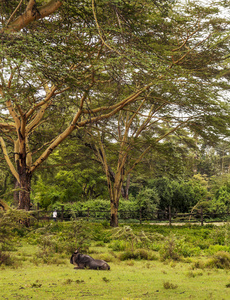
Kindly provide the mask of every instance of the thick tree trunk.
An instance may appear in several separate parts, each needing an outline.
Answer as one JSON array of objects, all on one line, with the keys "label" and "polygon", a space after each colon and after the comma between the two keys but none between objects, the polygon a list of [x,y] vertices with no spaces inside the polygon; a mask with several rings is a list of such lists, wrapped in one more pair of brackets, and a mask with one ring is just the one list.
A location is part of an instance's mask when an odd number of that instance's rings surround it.
[{"label": "thick tree trunk", "polygon": [[14,206],[18,206],[19,202],[19,197],[20,185],[18,181],[16,179],[15,181],[15,187],[14,185],[15,190],[13,196],[14,200],[13,201]]},{"label": "thick tree trunk", "polygon": [[30,210],[31,204],[30,198],[31,186],[31,179],[32,175],[30,171],[31,158],[29,154],[27,153],[25,139],[21,138],[20,143],[20,150],[16,160],[17,169],[19,176],[19,183],[20,187],[19,194],[19,199],[18,208],[20,209],[24,209],[28,211]]},{"label": "thick tree trunk", "polygon": [[19,199],[19,203],[18,208],[20,209],[24,209],[28,211],[30,210],[31,204],[30,198],[31,186],[31,175],[26,173],[22,173],[24,174],[20,174],[20,184]]},{"label": "thick tree trunk", "polygon": [[123,178],[121,174],[117,174],[116,178],[115,176],[115,181],[114,185],[110,186],[110,203],[111,211],[110,226],[113,227],[118,227],[118,215],[119,201],[121,196],[122,180]]},{"label": "thick tree trunk", "polygon": [[118,227],[118,204],[120,202],[115,200],[115,199],[110,201],[111,205],[110,204],[111,208],[110,224],[111,227]]}]

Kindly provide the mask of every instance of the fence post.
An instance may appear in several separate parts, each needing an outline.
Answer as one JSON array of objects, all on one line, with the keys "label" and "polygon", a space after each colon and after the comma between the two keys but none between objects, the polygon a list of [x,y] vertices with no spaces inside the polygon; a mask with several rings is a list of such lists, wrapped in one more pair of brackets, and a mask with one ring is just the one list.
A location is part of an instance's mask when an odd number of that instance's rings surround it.
[{"label": "fence post", "polygon": [[140,212],[139,219],[141,225],[142,223],[142,208],[140,208]]},{"label": "fence post", "polygon": [[40,217],[39,215],[40,211],[39,213],[40,209],[40,205],[41,204],[37,203],[37,219],[39,222],[39,217]]},{"label": "fence post", "polygon": [[61,209],[61,220],[63,223],[64,217],[64,206],[62,206]]},{"label": "fence post", "polygon": [[87,221],[89,221],[90,214],[90,210],[88,206],[87,213]]},{"label": "fence post", "polygon": [[173,225],[172,224],[171,217],[172,219],[171,211],[171,207],[170,204],[168,210],[169,208],[169,213],[168,211],[169,215],[169,226]]},{"label": "fence post", "polygon": [[203,220],[204,222],[203,217],[203,207],[201,207],[201,226],[203,226]]}]

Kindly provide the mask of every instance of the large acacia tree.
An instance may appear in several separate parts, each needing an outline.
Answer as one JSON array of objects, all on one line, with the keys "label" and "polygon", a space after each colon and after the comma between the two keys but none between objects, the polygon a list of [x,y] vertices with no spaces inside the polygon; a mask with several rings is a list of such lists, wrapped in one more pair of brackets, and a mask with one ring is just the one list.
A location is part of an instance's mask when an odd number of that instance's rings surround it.
[{"label": "large acacia tree", "polygon": [[[225,19],[211,18],[212,14],[216,15],[219,11],[195,6],[195,8],[184,6],[179,16],[184,28],[176,26],[178,7],[167,16],[172,18],[169,24],[167,20],[161,24],[164,28],[162,38],[156,38],[157,42],[151,46],[161,49],[160,55],[169,63],[168,68],[160,80],[144,92],[141,96],[141,101],[132,104],[127,108],[119,112],[119,116],[114,118],[88,130],[89,138],[85,144],[93,150],[106,175],[111,205],[111,226],[118,226],[118,216],[119,200],[121,196],[126,197],[130,174],[134,168],[151,149],[163,149],[156,144],[163,141],[171,134],[183,127],[189,132],[197,137],[201,137],[211,144],[218,139],[229,134],[229,113],[228,101],[224,92],[230,88],[226,80],[228,76],[225,64],[229,47],[227,41],[228,23]],[[221,40],[216,29],[222,30],[223,36]],[[138,79],[136,82],[140,82],[141,76],[136,75]],[[134,73],[132,78],[135,82]],[[160,36],[160,29],[157,34]]]},{"label": "large acacia tree", "polygon": [[[97,4],[93,1],[1,1],[1,78],[0,93],[1,99],[0,140],[3,154],[10,169],[21,189],[19,199],[19,208],[30,209],[30,184],[32,174],[62,141],[76,129],[98,121],[111,116],[133,101],[137,101],[139,97],[151,84],[150,80],[146,80],[141,86],[137,87],[125,82],[125,86],[130,85],[129,92],[124,95],[119,72],[115,75],[118,69],[114,70],[116,64],[126,63],[125,67],[129,73],[134,64],[139,64],[138,59],[133,55],[139,52],[142,46],[140,42],[136,43],[134,39],[138,34],[138,26],[146,26],[144,17],[148,11],[139,3],[133,3],[102,1]],[[56,118],[56,127],[46,139],[37,134],[39,127],[49,122],[57,109]],[[92,102],[91,97],[96,95],[99,88],[102,95],[102,85],[104,89],[103,97],[98,97]],[[133,43],[132,52],[128,50]],[[154,7],[155,3],[148,3]]]},{"label": "large acacia tree", "polygon": [[[195,11],[188,9],[177,10],[175,14],[171,11],[171,1],[111,1],[107,0],[63,1],[37,1],[33,0],[23,1],[1,1],[1,68],[0,103],[1,107],[0,126],[2,152],[21,189],[19,199],[19,208],[30,209],[30,183],[32,174],[47,158],[60,143],[75,130],[111,117],[128,105],[136,101],[142,100],[145,92],[157,92],[167,87],[162,97],[173,91],[181,96],[178,100],[189,115],[192,106],[198,113],[200,106],[215,109],[218,103],[215,97],[216,90],[206,88],[204,93],[194,99],[194,92],[186,93],[187,83],[201,88],[214,85],[213,74],[220,73],[220,62],[228,50],[224,39],[218,48],[213,46],[219,40],[218,31],[224,34],[226,22],[210,21],[210,11],[204,8],[195,7]],[[51,133],[42,137],[38,134],[42,126]],[[214,83],[221,88],[225,87],[218,80]],[[171,99],[172,107],[177,99]],[[211,99],[211,103],[206,100]]]}]

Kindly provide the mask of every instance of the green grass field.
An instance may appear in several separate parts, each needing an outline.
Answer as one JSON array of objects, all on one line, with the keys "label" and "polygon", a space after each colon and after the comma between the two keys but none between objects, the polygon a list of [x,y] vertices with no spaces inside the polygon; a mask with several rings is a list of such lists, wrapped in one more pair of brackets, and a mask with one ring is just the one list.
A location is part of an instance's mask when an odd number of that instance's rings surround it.
[{"label": "green grass field", "polygon": [[[47,224],[27,229],[22,227],[11,230],[12,224],[5,226],[6,231],[2,230],[2,241],[0,255],[0,299],[46,299],[50,300],[87,299],[127,300],[136,299],[167,299],[230,300],[230,225],[219,228],[213,226],[204,228],[198,226],[172,227],[142,225],[122,226],[114,230],[101,224],[84,223],[80,222]],[[75,246],[81,242],[82,250],[84,246],[92,257],[106,260],[111,266],[111,271],[85,270],[76,270],[69,260]],[[9,260],[3,255],[9,255]]]},{"label": "green grass field", "polygon": [[66,264],[58,265],[43,265],[35,266],[31,264],[24,265],[17,269],[12,269],[6,268],[1,270],[1,274],[0,289],[1,299],[55,299],[59,300],[63,299],[109,299],[113,300],[118,299],[187,299],[230,299],[230,288],[226,286],[230,285],[230,273],[225,270],[191,270],[189,264],[181,263],[171,264],[164,264],[160,262],[136,261],[129,265],[128,262],[114,263],[110,263],[111,267],[111,271],[75,270],[66,260]]}]

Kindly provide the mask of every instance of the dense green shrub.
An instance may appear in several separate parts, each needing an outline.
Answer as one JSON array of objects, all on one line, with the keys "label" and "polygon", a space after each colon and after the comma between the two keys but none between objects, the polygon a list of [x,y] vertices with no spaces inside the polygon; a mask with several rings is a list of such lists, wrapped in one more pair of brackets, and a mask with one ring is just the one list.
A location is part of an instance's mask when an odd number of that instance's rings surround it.
[{"label": "dense green shrub", "polygon": [[128,200],[121,199],[119,203],[119,219],[125,220],[130,219],[139,219],[139,209],[137,205],[137,203],[134,198],[130,197],[132,199]]},{"label": "dense green shrub", "polygon": [[210,235],[213,240],[214,245],[215,244],[218,244],[223,245],[230,246],[230,226],[229,224],[225,224],[227,225],[220,226],[216,228],[216,229],[212,231]]},{"label": "dense green shrub", "polygon": [[17,237],[20,236],[22,237],[28,233],[28,225],[33,223],[33,217],[27,212],[22,210],[18,210],[10,209],[5,212],[4,211],[0,211],[0,250],[14,250],[16,245],[17,245]]},{"label": "dense green shrub", "polygon": [[171,235],[171,236],[166,238],[166,240],[163,245],[159,252],[161,260],[163,261],[167,260],[167,259],[178,260],[180,259],[180,255],[178,249],[177,241],[175,235]]},{"label": "dense green shrub", "polygon": [[31,233],[30,238],[26,239],[33,244],[33,238],[38,243],[39,249],[40,257],[42,253],[46,256],[51,256],[55,253],[65,253],[69,255],[73,253],[77,249],[81,249],[81,251],[87,252],[91,243],[93,234],[92,230],[86,221],[80,220],[76,220],[78,221],[74,221],[66,223],[58,223],[60,222],[49,224],[44,227],[37,230],[38,234]]},{"label": "dense green shrub", "polygon": [[7,253],[0,251],[0,266],[2,265],[9,266],[13,265],[14,261],[9,253]]},{"label": "dense green shrub", "polygon": [[143,259],[144,260],[155,260],[157,259],[155,254],[151,251],[144,249],[136,249],[135,251],[127,250],[123,252],[121,252],[118,256],[121,261],[133,259],[139,260]]},{"label": "dense green shrub", "polygon": [[121,240],[112,240],[109,245],[110,248],[114,251],[123,251],[128,248],[128,244],[127,241]]},{"label": "dense green shrub", "polygon": [[230,254],[230,248],[229,246],[221,245],[210,245],[208,249],[207,248],[205,252],[209,254],[213,254],[212,255],[221,251],[229,252]]},{"label": "dense green shrub", "polygon": [[160,200],[160,198],[157,192],[156,188],[151,188],[153,189],[148,188],[144,188],[146,189],[141,190],[136,199],[137,207],[140,212],[142,219],[152,219],[156,218],[157,207],[158,207]]},{"label": "dense green shrub", "polygon": [[[54,176],[50,176],[47,180],[43,175],[39,175],[35,183],[33,183],[33,188],[32,199],[34,203],[39,203],[41,208],[50,209],[58,202],[62,204],[70,203],[74,203],[80,201],[87,200],[95,196],[95,199],[99,195],[103,196],[107,193],[106,180],[104,176],[98,176],[99,172],[98,168],[88,168],[86,167],[82,170],[76,167],[74,170],[59,170]],[[58,151],[54,156],[58,157]]]},{"label": "dense green shrub", "polygon": [[223,213],[230,212],[230,188],[229,184],[226,184],[222,186],[216,191],[215,195],[212,200],[210,206],[210,211],[212,212],[219,213]]},{"label": "dense green shrub", "polygon": [[213,257],[206,263],[206,267],[222,269],[230,269],[230,253],[224,251],[220,251],[213,255]]},{"label": "dense green shrub", "polygon": [[166,238],[159,252],[161,260],[164,261],[168,259],[177,260],[179,260],[184,257],[184,258],[199,255],[201,251],[200,247],[194,245],[186,241],[186,238],[184,237],[179,238],[172,234],[170,236]]}]

